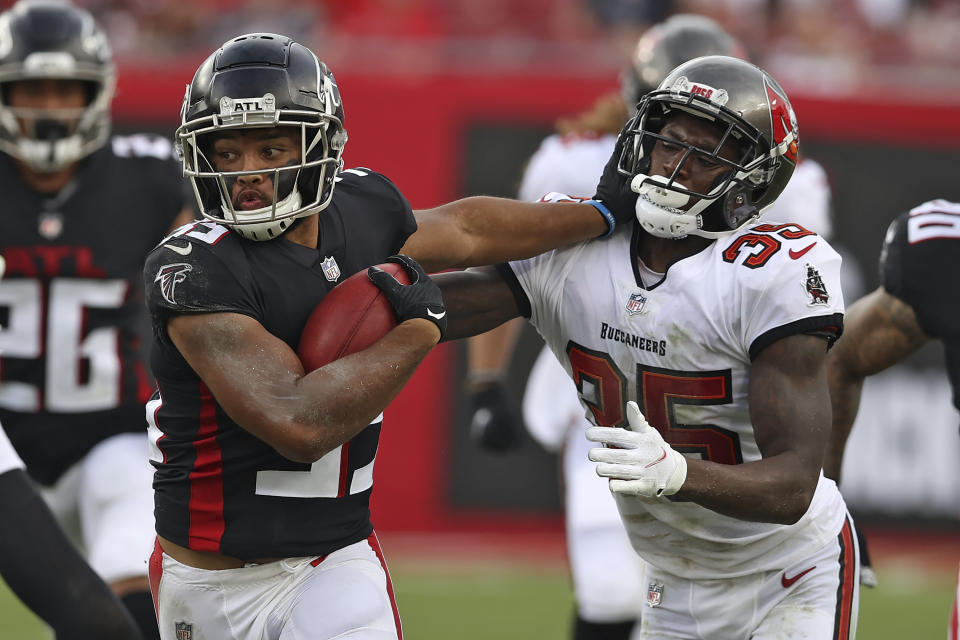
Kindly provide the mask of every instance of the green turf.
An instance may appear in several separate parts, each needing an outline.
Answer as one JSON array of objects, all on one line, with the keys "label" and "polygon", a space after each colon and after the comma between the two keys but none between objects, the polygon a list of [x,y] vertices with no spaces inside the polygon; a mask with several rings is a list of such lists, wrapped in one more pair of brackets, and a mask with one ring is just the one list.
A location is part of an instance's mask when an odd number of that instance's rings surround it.
[{"label": "green turf", "polygon": [[[905,566],[898,565],[880,570],[878,588],[861,590],[858,632],[860,640],[935,639],[945,638],[948,619],[953,603],[956,585],[953,571],[933,572],[920,572]],[[956,565],[947,563],[947,569]]]},{"label": "green turf", "polygon": [[398,604],[403,622],[405,636],[415,640],[446,639],[470,640],[474,639],[527,640],[534,638],[567,638],[573,607],[568,577],[565,571],[493,569],[485,568],[473,575],[449,571],[413,571],[402,567],[392,571]]},{"label": "green turf", "polygon": [[[448,639],[473,640],[496,638],[503,640],[538,638],[566,638],[572,609],[567,573],[564,568],[498,565],[419,568],[397,561],[392,572],[406,637],[416,640]],[[858,637],[862,640],[902,640],[906,638],[945,638],[946,619],[952,605],[954,584],[949,572],[922,572],[901,566],[880,569],[880,588],[862,591]],[[49,640],[50,636],[43,625],[0,582],[0,638],[16,638],[20,640]]]},{"label": "green turf", "polygon": [[0,579],[0,638],[8,638],[20,640],[49,640],[51,636],[46,627],[34,614],[24,607],[22,603],[11,593],[4,582]]}]

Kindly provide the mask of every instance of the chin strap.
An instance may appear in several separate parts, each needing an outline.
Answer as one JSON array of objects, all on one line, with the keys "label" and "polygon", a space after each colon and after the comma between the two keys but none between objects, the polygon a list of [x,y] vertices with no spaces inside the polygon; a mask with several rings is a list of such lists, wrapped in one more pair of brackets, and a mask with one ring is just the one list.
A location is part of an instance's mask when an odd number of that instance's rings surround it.
[{"label": "chin strap", "polygon": [[[285,215],[301,207],[301,197],[299,191],[295,188],[288,196],[276,204],[275,210],[273,204],[258,209],[247,211],[238,211],[225,204],[220,204],[226,220],[237,220],[240,224],[223,223],[248,240],[261,241],[272,239],[282,234],[293,222],[297,218],[309,215],[313,211],[307,210],[296,216],[292,217]],[[275,215],[276,219],[255,223],[243,224],[244,219],[260,217],[266,215]]]},{"label": "chin strap", "polygon": [[[703,211],[724,195],[720,193],[711,198],[702,198],[687,210],[681,208],[690,201],[690,196],[665,187],[669,180],[661,176],[649,176],[645,174],[636,174],[631,183],[631,189],[639,194],[636,203],[636,216],[642,228],[655,237],[674,239],[679,239],[691,235],[712,239],[716,239],[728,236],[737,229],[729,229],[722,231],[708,231],[703,229]],[[673,185],[681,189],[687,188],[675,180]],[[747,218],[738,228],[751,219]]]}]

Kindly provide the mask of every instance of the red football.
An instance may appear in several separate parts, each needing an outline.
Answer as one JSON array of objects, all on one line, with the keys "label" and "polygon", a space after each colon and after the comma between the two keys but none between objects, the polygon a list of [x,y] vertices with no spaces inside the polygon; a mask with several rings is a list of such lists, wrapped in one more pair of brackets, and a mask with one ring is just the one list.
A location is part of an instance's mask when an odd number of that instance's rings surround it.
[{"label": "red football", "polygon": [[[393,309],[381,291],[369,280],[366,269],[362,269],[333,288],[312,311],[302,331],[297,351],[306,371],[309,372],[340,358],[367,348],[397,325]],[[403,284],[409,284],[409,277],[401,265],[393,262],[376,265]]]}]

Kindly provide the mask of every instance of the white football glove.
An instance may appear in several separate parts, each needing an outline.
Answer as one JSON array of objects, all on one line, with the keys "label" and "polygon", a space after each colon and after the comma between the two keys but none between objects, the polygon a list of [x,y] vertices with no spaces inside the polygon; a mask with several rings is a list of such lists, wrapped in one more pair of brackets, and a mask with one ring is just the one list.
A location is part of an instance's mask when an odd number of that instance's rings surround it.
[{"label": "white football glove", "polygon": [[618,448],[596,447],[589,450],[589,460],[598,463],[597,472],[599,476],[610,478],[609,485],[612,492],[626,495],[653,498],[678,493],[686,478],[687,466],[686,458],[665,442],[659,432],[647,423],[636,402],[631,401],[625,406],[630,430],[612,427],[591,427],[586,430],[586,439]]}]

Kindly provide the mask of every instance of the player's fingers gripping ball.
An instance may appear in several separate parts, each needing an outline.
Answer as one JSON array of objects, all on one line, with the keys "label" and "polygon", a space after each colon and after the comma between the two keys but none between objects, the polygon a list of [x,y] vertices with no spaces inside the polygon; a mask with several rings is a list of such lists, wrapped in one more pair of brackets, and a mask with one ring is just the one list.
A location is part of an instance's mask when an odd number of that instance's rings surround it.
[{"label": "player's fingers gripping ball", "polygon": [[617,448],[597,447],[590,450],[589,459],[597,464],[598,476],[609,478],[611,491],[622,494],[649,498],[672,495],[678,492],[686,479],[687,465],[685,457],[665,442],[659,432],[648,424],[635,402],[631,401],[625,406],[630,430],[612,427],[591,427],[587,429],[586,436],[588,440]]},{"label": "player's fingers gripping ball", "polygon": [[409,277],[410,285],[403,285],[390,274],[375,266],[368,267],[368,277],[383,293],[393,308],[399,323],[410,319],[421,318],[431,321],[438,327],[442,338],[447,326],[447,319],[445,307],[440,289],[418,263],[413,259],[403,254],[389,257],[387,261],[401,264]]}]

